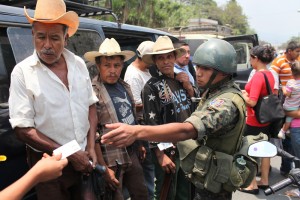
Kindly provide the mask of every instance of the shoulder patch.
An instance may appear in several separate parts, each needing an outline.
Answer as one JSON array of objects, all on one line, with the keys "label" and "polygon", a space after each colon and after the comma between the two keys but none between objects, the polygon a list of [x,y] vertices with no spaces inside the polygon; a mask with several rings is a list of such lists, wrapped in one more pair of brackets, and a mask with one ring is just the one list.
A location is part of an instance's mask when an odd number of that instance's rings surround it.
[{"label": "shoulder patch", "polygon": [[224,100],[222,99],[217,99],[219,98],[212,100],[209,105],[212,107],[216,107],[217,108],[223,105],[224,104]]}]

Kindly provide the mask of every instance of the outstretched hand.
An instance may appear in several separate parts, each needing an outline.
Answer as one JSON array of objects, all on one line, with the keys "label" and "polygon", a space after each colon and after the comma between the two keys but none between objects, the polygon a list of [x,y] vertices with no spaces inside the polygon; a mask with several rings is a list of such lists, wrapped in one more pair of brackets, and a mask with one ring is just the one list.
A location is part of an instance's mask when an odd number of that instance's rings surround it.
[{"label": "outstretched hand", "polygon": [[125,147],[131,145],[136,139],[136,130],[137,126],[130,125],[121,123],[116,123],[112,124],[105,124],[106,128],[111,129],[113,129],[101,137],[101,143],[112,145],[113,145],[120,148],[123,147]]},{"label": "outstretched hand", "polygon": [[33,171],[37,174],[38,180],[39,182],[43,182],[54,179],[62,175],[62,171],[64,167],[68,164],[68,161],[69,160],[65,159],[60,160],[62,155],[61,154],[57,155],[49,156],[48,154],[44,153],[43,156],[43,158],[36,163],[33,167],[32,171]]}]

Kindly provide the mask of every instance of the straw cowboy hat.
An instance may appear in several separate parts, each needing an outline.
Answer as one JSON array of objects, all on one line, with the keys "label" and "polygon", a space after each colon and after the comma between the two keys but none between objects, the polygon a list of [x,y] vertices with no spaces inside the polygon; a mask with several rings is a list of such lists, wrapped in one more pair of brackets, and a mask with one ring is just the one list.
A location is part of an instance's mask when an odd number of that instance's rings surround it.
[{"label": "straw cowboy hat", "polygon": [[153,59],[153,55],[164,54],[171,52],[176,52],[176,58],[180,57],[186,54],[186,53],[185,49],[181,48],[179,48],[175,49],[171,40],[168,36],[159,36],[153,46],[153,52],[145,54],[142,58],[143,61],[149,64],[154,64]]},{"label": "straw cowboy hat", "polygon": [[95,58],[101,56],[117,56],[117,55],[126,57],[125,58],[124,61],[126,61],[132,58],[136,54],[132,51],[128,51],[128,50],[121,51],[120,45],[118,43],[114,38],[108,39],[110,38],[106,38],[100,46],[99,49],[99,51],[91,51],[84,54],[84,58],[89,61],[93,63],[95,63]]},{"label": "straw cowboy hat", "polygon": [[66,6],[64,1],[62,0],[37,0],[36,8],[35,10],[34,17],[32,18],[28,15],[25,5],[24,8],[25,15],[30,24],[34,23],[32,22],[51,23],[56,23],[63,24],[68,26],[68,33],[70,38],[77,31],[79,24],[79,18],[77,14],[73,11],[66,12]]}]

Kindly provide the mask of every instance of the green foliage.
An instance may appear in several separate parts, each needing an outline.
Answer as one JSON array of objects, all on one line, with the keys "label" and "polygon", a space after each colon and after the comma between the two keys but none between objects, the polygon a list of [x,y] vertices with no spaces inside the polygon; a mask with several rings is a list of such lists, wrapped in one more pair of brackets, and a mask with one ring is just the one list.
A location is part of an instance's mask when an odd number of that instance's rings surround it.
[{"label": "green foliage", "polygon": [[[113,10],[120,20],[120,22],[130,24],[156,28],[180,26],[188,26],[188,20],[194,18],[206,18],[218,21],[220,25],[231,25],[234,34],[246,34],[249,30],[249,26],[247,21],[247,17],[243,14],[242,9],[235,0],[232,0],[227,3],[224,8],[219,8],[214,0],[189,0],[190,4],[186,4],[184,0],[112,0]],[[111,17],[105,17],[105,20],[115,20]]]},{"label": "green foliage", "polygon": [[230,24],[233,30],[233,34],[237,35],[246,34],[248,25],[247,18],[244,14],[243,16],[241,5],[240,7],[235,0],[233,0],[229,2],[228,3],[225,7],[223,14],[223,22],[227,24]]}]

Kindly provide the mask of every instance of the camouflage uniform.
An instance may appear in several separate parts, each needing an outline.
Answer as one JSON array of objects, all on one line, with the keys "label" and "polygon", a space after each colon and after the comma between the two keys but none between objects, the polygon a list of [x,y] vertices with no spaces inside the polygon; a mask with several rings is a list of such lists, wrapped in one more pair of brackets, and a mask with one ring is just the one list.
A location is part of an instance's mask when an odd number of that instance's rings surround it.
[{"label": "camouflage uniform", "polygon": [[[218,98],[223,92],[229,88],[239,88],[234,84],[233,80],[229,80],[227,79],[220,84],[219,83],[220,87],[215,86],[214,89],[210,87],[210,92],[203,97],[198,106],[196,110],[186,121],[192,124],[198,133],[198,139],[201,140],[205,135],[209,137],[209,135],[215,134],[216,132],[220,133],[224,135],[234,128],[237,122],[239,115],[238,109],[230,99],[222,98]],[[194,200],[230,200],[232,197],[232,192],[230,192],[223,190],[219,193],[214,193],[209,191],[205,189],[197,189],[196,194]],[[209,101],[209,103],[206,102]],[[235,144],[235,142],[232,143]]]}]

